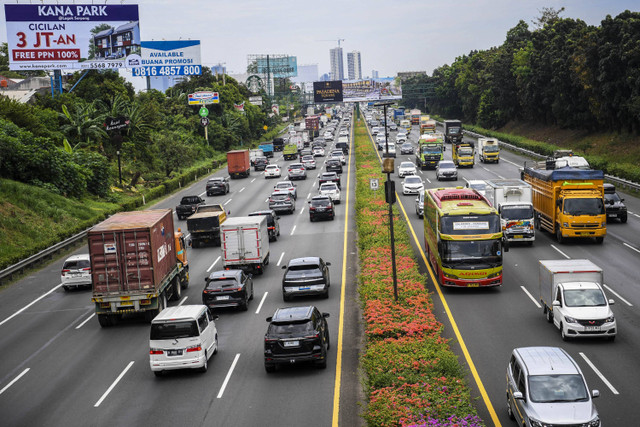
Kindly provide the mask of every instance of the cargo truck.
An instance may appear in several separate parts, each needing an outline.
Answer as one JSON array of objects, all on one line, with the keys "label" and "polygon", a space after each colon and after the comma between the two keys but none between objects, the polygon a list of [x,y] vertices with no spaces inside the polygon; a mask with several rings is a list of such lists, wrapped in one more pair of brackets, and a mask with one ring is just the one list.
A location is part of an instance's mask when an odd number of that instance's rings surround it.
[{"label": "cargo truck", "polygon": [[270,252],[269,245],[269,236],[266,216],[250,216],[248,217],[238,217],[230,218],[221,225],[220,231],[220,235],[222,251],[222,264],[224,269],[242,269],[249,272],[262,274],[266,265],[268,265]]},{"label": "cargo truck", "polygon": [[259,145],[259,150],[260,148],[263,152],[265,157],[269,158],[274,156],[274,147],[273,143],[269,142],[264,142]]},{"label": "cargo truck", "polygon": [[566,341],[572,338],[581,337],[605,337],[611,340],[615,339],[617,332],[617,324],[610,307],[615,301],[607,299],[602,288],[603,280],[603,273],[602,269],[587,259],[572,259],[570,260],[539,260],[539,300],[542,304],[543,312],[548,322],[552,322],[560,330],[562,339]]},{"label": "cargo truck", "polygon": [[[424,122],[421,118],[420,127],[420,133],[421,135],[426,134],[431,134],[435,132],[436,130],[436,121],[434,120],[428,119]],[[428,117],[430,116],[425,116]]]},{"label": "cargo truck", "polygon": [[187,219],[187,226],[190,236],[191,246],[196,248],[206,243],[212,243],[215,245],[220,245],[220,225],[226,220],[227,216],[223,206],[219,204],[213,204],[209,205],[203,205],[199,206],[196,212]]},{"label": "cargo truck", "polygon": [[486,180],[485,195],[498,210],[501,220],[502,229],[506,238],[511,241],[526,241],[531,246],[535,240],[534,219],[534,211],[532,201],[532,189],[531,185],[521,180],[513,179]]},{"label": "cargo truck", "polygon": [[416,166],[422,169],[436,169],[438,162],[444,158],[444,147],[443,140],[434,135],[425,135],[420,138],[418,142],[418,149],[416,153]]},{"label": "cargo truck", "polygon": [[533,204],[535,212],[534,225],[537,230],[543,229],[555,235],[560,244],[567,238],[586,237],[594,238],[597,243],[602,243],[606,233],[606,219],[603,184],[604,174],[601,170],[584,170],[567,167],[559,169],[540,169],[529,167],[526,163],[522,174],[523,180],[532,186],[533,196]]},{"label": "cargo truck", "polygon": [[124,314],[142,313],[149,322],[167,306],[167,300],[180,300],[182,290],[188,287],[189,279],[186,247],[184,237],[180,229],[174,233],[173,214],[169,209],[117,213],[92,228],[87,234],[92,276],[92,298],[99,323],[102,327],[114,326]]},{"label": "cargo truck", "polygon": [[466,142],[461,141],[453,144],[452,157],[453,162],[459,167],[474,167],[475,157],[474,143],[470,141]]},{"label": "cargo truck", "polygon": [[232,178],[245,177],[249,177],[251,164],[248,150],[233,150],[228,152],[227,153],[227,164],[229,176]]},{"label": "cargo truck", "polygon": [[285,160],[296,160],[298,156],[298,147],[293,144],[289,144],[284,147],[283,154],[284,161]]},{"label": "cargo truck", "polygon": [[462,142],[463,136],[462,124],[460,120],[444,120],[444,128],[445,142],[447,143],[454,144],[460,142]]},{"label": "cargo truck", "polygon": [[411,124],[419,125],[420,124],[421,112],[419,109],[412,109],[410,112],[410,116]]},{"label": "cargo truck", "polygon": [[478,138],[478,156],[480,161],[484,163],[494,162],[499,164],[499,144],[497,139],[491,138]]},{"label": "cargo truck", "polygon": [[278,152],[283,151],[284,145],[285,145],[285,141],[284,138],[280,137],[277,137],[273,139],[272,144],[273,142],[274,151]]}]

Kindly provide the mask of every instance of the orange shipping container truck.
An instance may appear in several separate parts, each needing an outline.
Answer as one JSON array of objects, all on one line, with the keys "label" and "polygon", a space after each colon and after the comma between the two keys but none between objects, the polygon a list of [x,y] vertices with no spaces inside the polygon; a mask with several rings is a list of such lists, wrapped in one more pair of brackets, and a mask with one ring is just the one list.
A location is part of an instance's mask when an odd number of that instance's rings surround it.
[{"label": "orange shipping container truck", "polygon": [[231,178],[246,177],[250,176],[250,166],[251,168],[249,152],[248,150],[233,150],[228,152],[227,153],[227,158],[228,172]]}]

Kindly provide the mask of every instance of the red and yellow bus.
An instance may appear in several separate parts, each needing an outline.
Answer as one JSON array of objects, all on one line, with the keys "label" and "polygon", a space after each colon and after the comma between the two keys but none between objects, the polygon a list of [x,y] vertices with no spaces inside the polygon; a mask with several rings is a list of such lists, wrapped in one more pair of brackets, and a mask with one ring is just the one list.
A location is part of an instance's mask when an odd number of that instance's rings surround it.
[{"label": "red and yellow bus", "polygon": [[504,239],[498,212],[485,197],[473,189],[458,187],[430,189],[425,192],[424,215],[425,245],[427,256],[441,285],[451,287],[477,287],[498,286],[502,285],[503,253],[508,251],[508,242]]}]

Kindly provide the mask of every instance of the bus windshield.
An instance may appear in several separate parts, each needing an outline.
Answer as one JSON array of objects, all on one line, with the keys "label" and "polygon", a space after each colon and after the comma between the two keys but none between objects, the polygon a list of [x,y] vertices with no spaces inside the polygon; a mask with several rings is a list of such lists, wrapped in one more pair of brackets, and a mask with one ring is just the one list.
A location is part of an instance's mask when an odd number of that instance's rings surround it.
[{"label": "bus windshield", "polygon": [[502,258],[501,246],[499,240],[485,240],[463,241],[452,241],[442,240],[442,260],[446,263],[475,260],[482,260],[491,263],[495,263],[500,262]]},{"label": "bus windshield", "polygon": [[448,235],[467,235],[490,234],[501,233],[501,228],[499,216],[495,214],[492,215],[464,216],[443,216],[440,220],[440,233]]}]

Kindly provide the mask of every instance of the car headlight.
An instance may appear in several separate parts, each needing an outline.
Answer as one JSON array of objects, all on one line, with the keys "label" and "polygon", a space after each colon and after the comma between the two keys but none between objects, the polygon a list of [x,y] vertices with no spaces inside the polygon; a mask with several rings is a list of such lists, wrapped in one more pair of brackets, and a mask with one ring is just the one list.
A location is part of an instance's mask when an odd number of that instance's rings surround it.
[{"label": "car headlight", "polygon": [[565,321],[568,323],[578,323],[576,319],[568,316],[565,316]]},{"label": "car headlight", "polygon": [[532,427],[546,427],[546,425],[541,422],[531,418],[529,418],[530,423]]},{"label": "car headlight", "polygon": [[595,418],[590,421],[586,424],[589,427],[600,427],[601,425],[598,415]]},{"label": "car headlight", "polygon": [[605,323],[611,323],[615,321],[615,319],[614,315],[611,315],[611,316],[605,319]]}]

